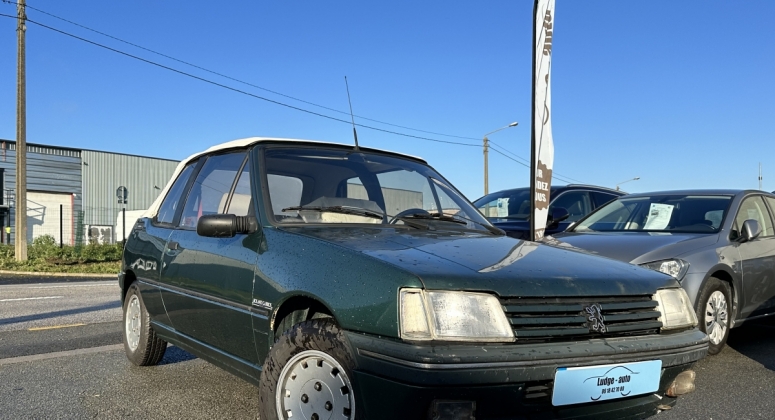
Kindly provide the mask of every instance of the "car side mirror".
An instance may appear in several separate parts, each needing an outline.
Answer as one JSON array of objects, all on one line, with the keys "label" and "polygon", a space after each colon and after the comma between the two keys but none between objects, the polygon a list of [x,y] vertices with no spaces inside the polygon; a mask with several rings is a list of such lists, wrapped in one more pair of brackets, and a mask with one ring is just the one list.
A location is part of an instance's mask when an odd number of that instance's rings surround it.
[{"label": "car side mirror", "polygon": [[565,220],[570,216],[568,211],[564,208],[560,207],[553,207],[548,217],[546,228],[549,229],[556,227],[560,224],[559,223]]},{"label": "car side mirror", "polygon": [[762,230],[760,225],[757,220],[749,219],[745,220],[742,226],[740,235],[739,242],[746,242],[754,239],[760,235]]},{"label": "car side mirror", "polygon": [[208,237],[225,238],[234,236],[238,233],[251,233],[257,231],[257,221],[255,217],[251,216],[237,216],[233,214],[217,214],[215,215],[205,215],[200,217],[197,223],[197,234],[201,236]]}]

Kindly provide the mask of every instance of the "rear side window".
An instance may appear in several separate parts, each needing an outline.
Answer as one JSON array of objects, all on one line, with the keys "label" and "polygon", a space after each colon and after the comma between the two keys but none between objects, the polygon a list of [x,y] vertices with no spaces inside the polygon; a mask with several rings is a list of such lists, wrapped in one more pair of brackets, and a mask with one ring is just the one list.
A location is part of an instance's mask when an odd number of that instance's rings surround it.
[{"label": "rear side window", "polygon": [[[219,214],[224,213],[232,187],[246,157],[246,152],[238,152],[212,156],[206,160],[192,186],[187,198],[180,221],[179,226],[189,228],[195,228],[199,219],[202,215]],[[244,203],[245,209],[249,203]]]},{"label": "rear side window", "polygon": [[615,195],[606,193],[592,191],[591,194],[595,203],[595,208],[599,207],[607,203],[612,200],[616,199],[619,196]]},{"label": "rear side window", "polygon": [[173,184],[159,209],[156,219],[158,223],[172,224],[181,196],[186,185],[197,162],[194,162],[185,167]]}]

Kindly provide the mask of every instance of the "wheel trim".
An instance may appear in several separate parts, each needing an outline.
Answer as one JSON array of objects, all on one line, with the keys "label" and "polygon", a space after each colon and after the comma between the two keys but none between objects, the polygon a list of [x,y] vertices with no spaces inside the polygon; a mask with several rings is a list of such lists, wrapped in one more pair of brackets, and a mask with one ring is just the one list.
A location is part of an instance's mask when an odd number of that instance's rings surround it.
[{"label": "wheel trim", "polygon": [[139,344],[141,325],[141,311],[139,299],[137,295],[132,295],[127,306],[125,317],[125,334],[128,347],[131,351],[135,351]]},{"label": "wheel trim", "polygon": [[705,331],[713,345],[717,345],[721,343],[726,335],[728,327],[728,306],[726,297],[721,291],[715,291],[709,296],[705,310]]},{"label": "wheel trim", "polygon": [[278,378],[276,397],[277,414],[279,419],[330,420],[338,420],[351,419],[355,418],[355,401],[352,385],[343,368],[334,358],[323,352],[315,350],[307,350],[296,355],[285,364]]}]

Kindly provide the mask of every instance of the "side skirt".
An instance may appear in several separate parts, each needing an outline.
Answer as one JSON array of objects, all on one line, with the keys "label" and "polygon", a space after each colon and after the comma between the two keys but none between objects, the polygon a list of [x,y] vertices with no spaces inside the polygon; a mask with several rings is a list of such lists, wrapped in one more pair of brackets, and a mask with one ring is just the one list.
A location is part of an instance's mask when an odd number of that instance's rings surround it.
[{"label": "side skirt", "polygon": [[262,368],[252,363],[224,352],[214,347],[179,332],[164,325],[152,321],[151,324],[158,336],[166,341],[175,345],[220,368],[254,385],[258,386]]}]

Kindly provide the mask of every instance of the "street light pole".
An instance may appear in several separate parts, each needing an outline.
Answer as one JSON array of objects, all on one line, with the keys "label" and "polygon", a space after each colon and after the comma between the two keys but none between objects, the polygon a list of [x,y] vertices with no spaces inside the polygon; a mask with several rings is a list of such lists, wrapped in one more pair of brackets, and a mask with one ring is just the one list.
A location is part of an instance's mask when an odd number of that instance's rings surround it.
[{"label": "street light pole", "polygon": [[640,179],[640,177],[636,177],[616,184],[616,190],[618,191],[620,190],[619,185],[632,181],[635,181]]},{"label": "street light pole", "polygon": [[489,132],[483,136],[483,144],[484,166],[484,195],[487,195],[489,193],[488,170],[488,158],[489,140],[487,136],[499,131],[503,130],[507,128],[518,126],[518,122],[513,122],[513,123],[495,130]]}]

